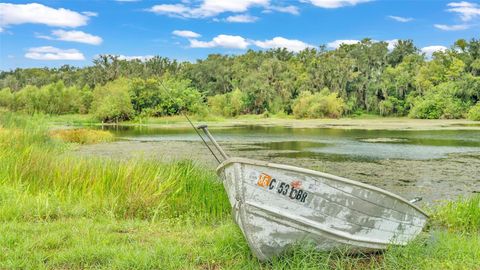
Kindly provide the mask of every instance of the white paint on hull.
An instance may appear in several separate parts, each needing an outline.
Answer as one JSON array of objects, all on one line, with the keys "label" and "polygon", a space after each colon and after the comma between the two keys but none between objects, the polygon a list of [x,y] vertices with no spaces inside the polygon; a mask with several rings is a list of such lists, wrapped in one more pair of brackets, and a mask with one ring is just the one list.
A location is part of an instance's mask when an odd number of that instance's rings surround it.
[{"label": "white paint on hull", "polygon": [[289,246],[300,241],[313,242],[319,250],[328,250],[341,247],[349,247],[355,250],[385,249],[389,244],[404,245],[417,236],[425,225],[427,216],[421,209],[395,194],[369,185],[332,175],[296,167],[241,158],[229,158],[218,167],[217,172],[223,179],[234,214],[234,218],[242,230],[254,254],[261,260],[265,260],[284,251]]}]

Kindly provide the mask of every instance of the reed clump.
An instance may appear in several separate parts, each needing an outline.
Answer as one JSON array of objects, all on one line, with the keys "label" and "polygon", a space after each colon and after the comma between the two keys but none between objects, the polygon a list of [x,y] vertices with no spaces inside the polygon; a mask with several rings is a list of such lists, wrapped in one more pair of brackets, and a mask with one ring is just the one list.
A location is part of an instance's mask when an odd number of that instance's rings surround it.
[{"label": "reed clump", "polygon": [[82,129],[59,129],[50,131],[49,133],[52,138],[59,139],[65,142],[71,143],[86,144],[91,144],[105,142],[110,142],[114,140],[114,136],[110,131],[97,130],[81,128]]}]

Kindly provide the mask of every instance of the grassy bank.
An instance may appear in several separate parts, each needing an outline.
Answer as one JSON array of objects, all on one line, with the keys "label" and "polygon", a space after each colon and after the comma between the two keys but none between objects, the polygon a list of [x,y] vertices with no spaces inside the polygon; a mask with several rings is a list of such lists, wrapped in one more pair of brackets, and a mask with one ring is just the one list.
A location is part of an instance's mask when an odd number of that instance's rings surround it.
[{"label": "grassy bank", "polygon": [[270,262],[260,263],[252,257],[239,229],[230,220],[214,225],[194,225],[173,220],[150,222],[143,220],[69,218],[46,222],[9,221],[1,224],[2,235],[0,239],[0,268],[61,269],[83,269],[87,268],[104,269],[281,269],[460,269],[478,269],[480,239],[478,234],[467,235],[442,232],[434,232],[431,236],[420,239],[406,247],[390,249],[383,254],[369,255],[349,255],[341,251],[326,253],[315,252],[311,247],[295,248],[285,255]]},{"label": "grassy bank", "polygon": [[260,263],[251,255],[243,236],[230,217],[230,208],[222,185],[214,174],[187,161],[165,164],[147,160],[116,161],[105,159],[81,159],[69,153],[70,145],[50,137],[49,131],[43,128],[48,120],[43,117],[27,118],[3,113],[0,117],[0,245],[0,269],[245,269],[332,269],[476,269],[480,267],[480,200],[479,196],[437,206],[432,211],[433,216],[429,228],[418,239],[405,247],[393,247],[383,253],[351,256],[344,251],[335,251],[328,253],[316,252],[309,246],[296,247],[286,254],[267,263]]}]

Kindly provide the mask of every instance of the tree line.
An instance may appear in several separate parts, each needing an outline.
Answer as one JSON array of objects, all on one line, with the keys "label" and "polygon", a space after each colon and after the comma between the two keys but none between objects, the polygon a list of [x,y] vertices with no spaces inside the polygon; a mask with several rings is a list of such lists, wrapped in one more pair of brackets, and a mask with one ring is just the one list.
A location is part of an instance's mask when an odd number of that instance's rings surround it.
[{"label": "tree line", "polygon": [[356,44],[342,45],[334,50],[329,50],[324,46],[306,49],[297,53],[282,49],[259,51],[250,50],[241,55],[229,55],[213,54],[194,63],[177,61],[158,56],[145,60],[124,60],[112,55],[102,55],[93,60],[93,65],[81,68],[66,65],[59,68],[36,68],[18,69],[0,72],[0,106],[15,111],[52,114],[91,113],[104,121],[119,121],[136,117],[174,115],[183,110],[197,114],[216,114],[226,116],[235,116],[243,114],[287,114],[301,118],[334,117],[366,113],[388,116],[406,116],[431,119],[468,117],[480,121],[480,39],[458,40],[448,50],[435,52],[431,57],[421,53],[411,40],[399,40],[393,49],[389,51],[387,43],[365,39]]}]

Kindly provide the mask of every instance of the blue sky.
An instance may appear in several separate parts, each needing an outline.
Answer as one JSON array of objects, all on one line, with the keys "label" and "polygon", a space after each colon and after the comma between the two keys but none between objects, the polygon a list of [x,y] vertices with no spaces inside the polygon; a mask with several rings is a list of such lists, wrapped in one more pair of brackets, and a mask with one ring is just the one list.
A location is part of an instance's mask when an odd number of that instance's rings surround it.
[{"label": "blue sky", "polygon": [[156,55],[164,56],[184,61],[194,61],[213,53],[240,54],[249,49],[258,50],[279,47],[285,47],[292,51],[324,44],[333,49],[341,43],[352,43],[364,38],[387,41],[393,46],[396,39],[413,39],[418,47],[423,49],[427,54],[451,46],[454,41],[460,38],[480,38],[480,1],[408,0],[289,0],[285,1],[263,0],[193,0],[160,1],[136,0],[74,0],[64,1],[52,0],[40,1],[25,1],[0,2],[0,69],[7,70],[19,67],[50,67],[68,64],[79,66],[89,65],[97,54],[115,54],[127,58],[139,57],[146,58]]}]

